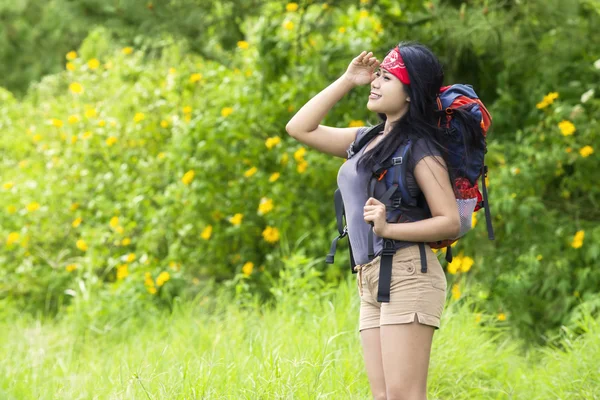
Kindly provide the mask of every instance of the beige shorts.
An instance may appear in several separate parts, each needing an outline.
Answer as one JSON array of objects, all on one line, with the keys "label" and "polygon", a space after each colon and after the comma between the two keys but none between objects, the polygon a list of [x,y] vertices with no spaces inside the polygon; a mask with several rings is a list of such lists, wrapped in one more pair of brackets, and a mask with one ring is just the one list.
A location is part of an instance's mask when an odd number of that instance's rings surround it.
[{"label": "beige shorts", "polygon": [[421,264],[419,246],[415,245],[400,249],[393,255],[390,295],[390,303],[377,302],[377,298],[380,264],[380,256],[375,257],[371,262],[361,265],[357,274],[358,291],[361,296],[359,324],[359,331],[364,329],[377,328],[383,325],[412,323],[416,315],[419,323],[432,326],[437,330],[440,326],[440,321],[446,298],[447,283],[444,271],[436,255],[429,246],[425,244],[425,249],[427,256],[427,272],[421,272]]}]

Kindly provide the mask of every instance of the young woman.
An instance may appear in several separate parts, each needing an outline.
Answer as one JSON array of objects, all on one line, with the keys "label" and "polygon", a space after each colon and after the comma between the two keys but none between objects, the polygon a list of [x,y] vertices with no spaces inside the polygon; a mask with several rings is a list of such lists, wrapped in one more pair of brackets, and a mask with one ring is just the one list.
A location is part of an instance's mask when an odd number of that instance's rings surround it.
[{"label": "young woman", "polygon": [[[436,99],[443,83],[443,69],[434,54],[425,46],[413,43],[401,43],[389,52],[381,64],[371,52],[364,51],[354,58],[343,75],[305,104],[287,124],[286,130],[295,139],[321,152],[347,159],[347,148],[369,128],[339,128],[319,125],[327,113],[350,89],[360,85],[371,85],[367,107],[385,121],[383,130],[339,168],[338,183],[344,202],[349,237],[355,261],[361,302],[360,307],[359,328],[368,378],[374,399],[426,399],[428,370],[433,334],[439,328],[446,295],[447,284],[443,269],[430,247],[426,246],[427,271],[422,273],[420,253],[417,243],[432,242],[458,236],[460,224],[459,214],[451,182],[452,172],[448,170],[441,138],[442,130],[437,127],[438,115]],[[387,223],[385,205],[373,197],[367,198],[367,182],[372,175],[371,168],[377,163],[388,159],[407,137],[414,139],[405,180],[412,195],[423,194],[430,211],[430,217],[407,223]],[[396,239],[396,252],[393,257],[390,302],[377,302],[377,296],[382,238]],[[367,242],[371,222],[375,236],[375,259],[368,259]],[[375,195],[386,188],[376,187]]]}]

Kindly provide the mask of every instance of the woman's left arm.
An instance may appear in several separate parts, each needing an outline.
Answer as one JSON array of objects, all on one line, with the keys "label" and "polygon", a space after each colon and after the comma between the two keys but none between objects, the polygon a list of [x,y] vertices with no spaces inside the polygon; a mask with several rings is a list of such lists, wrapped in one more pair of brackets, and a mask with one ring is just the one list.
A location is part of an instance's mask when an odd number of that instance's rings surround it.
[{"label": "woman's left arm", "polygon": [[[444,160],[438,156],[426,156],[419,161],[414,169],[415,180],[425,197],[433,217],[420,221],[404,223],[387,223],[379,236],[390,239],[415,242],[433,242],[457,237],[460,231],[460,218],[458,208]],[[434,157],[440,161],[439,164]]]}]

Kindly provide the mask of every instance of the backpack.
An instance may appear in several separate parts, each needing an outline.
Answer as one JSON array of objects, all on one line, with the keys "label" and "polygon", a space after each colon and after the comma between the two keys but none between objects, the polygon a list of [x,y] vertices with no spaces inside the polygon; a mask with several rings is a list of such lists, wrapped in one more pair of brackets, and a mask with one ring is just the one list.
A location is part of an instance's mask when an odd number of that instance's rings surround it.
[{"label": "backpack", "polygon": [[[455,238],[426,243],[433,249],[446,248],[446,261],[452,262],[451,245],[468,232],[472,226],[472,213],[484,208],[489,239],[494,241],[494,236],[486,184],[485,180],[488,170],[484,162],[484,156],[487,151],[486,144],[487,132],[491,124],[491,116],[470,85],[462,84],[455,84],[441,88],[437,100],[438,111],[445,111],[445,121],[441,116],[437,125],[446,129],[447,134],[444,138],[444,145],[449,150],[448,167],[453,169],[456,175],[453,184],[461,222],[459,235]],[[388,160],[373,167],[373,175],[369,182],[368,195],[375,198],[374,193],[377,181],[385,180],[386,191],[378,200],[385,204],[387,213],[386,220],[395,223],[410,222],[429,218],[431,214],[424,196],[421,192],[416,198],[410,195],[406,181],[407,161],[411,154],[413,142],[409,137]],[[381,256],[379,284],[377,302],[389,302],[392,258],[396,251],[395,240],[384,238]],[[468,148],[468,158],[464,147],[462,123],[453,116],[454,110],[459,108],[467,112],[473,118],[480,122],[481,137],[477,138],[480,146],[472,146]],[[338,236],[333,240],[330,251],[326,258],[326,263],[333,264],[338,241],[348,234],[342,197],[338,187],[334,194]],[[385,122],[369,129],[353,141],[347,150],[348,160],[361,150],[384,126]],[[368,256],[371,261],[374,257],[373,238],[373,223],[369,222],[371,226],[368,239]],[[421,257],[421,272],[427,273],[426,255],[424,243],[418,243]],[[352,249],[349,242],[350,261],[352,273],[356,273]],[[410,209],[411,213],[398,213],[401,205]],[[483,195],[476,181],[481,177]]]}]

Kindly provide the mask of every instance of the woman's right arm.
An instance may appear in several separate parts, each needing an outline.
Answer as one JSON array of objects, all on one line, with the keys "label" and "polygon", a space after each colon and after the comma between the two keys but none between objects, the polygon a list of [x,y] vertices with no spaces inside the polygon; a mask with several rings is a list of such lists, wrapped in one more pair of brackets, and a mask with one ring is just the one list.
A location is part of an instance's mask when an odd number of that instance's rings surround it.
[{"label": "woman's right arm", "polygon": [[295,139],[321,152],[343,158],[347,157],[346,150],[355,138],[359,127],[341,128],[325,126],[319,124],[335,104],[353,88],[358,85],[370,83],[374,77],[373,72],[379,64],[375,57],[368,58],[372,53],[363,52],[352,61],[345,74],[315,96],[300,109],[286,125],[286,131]]}]

